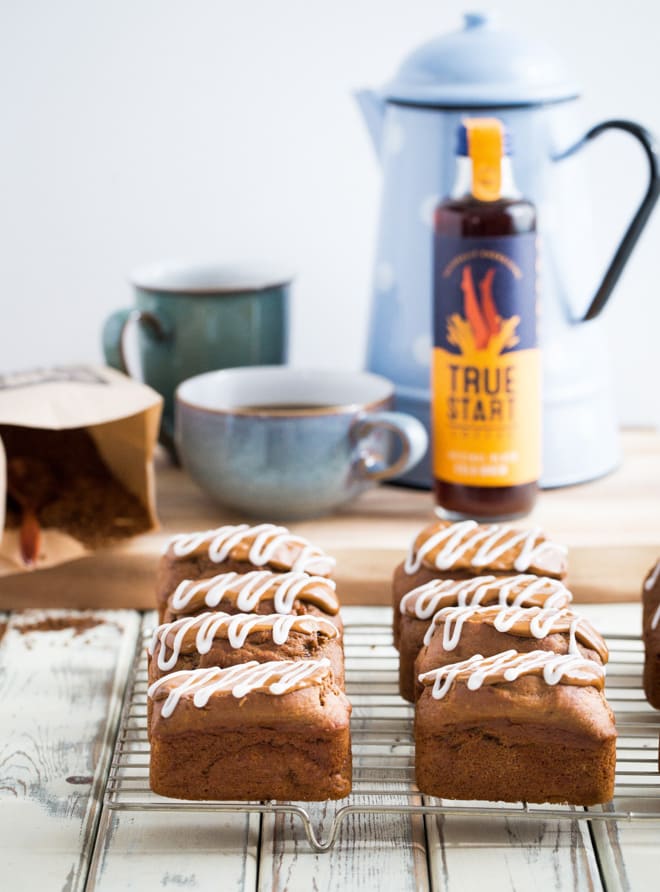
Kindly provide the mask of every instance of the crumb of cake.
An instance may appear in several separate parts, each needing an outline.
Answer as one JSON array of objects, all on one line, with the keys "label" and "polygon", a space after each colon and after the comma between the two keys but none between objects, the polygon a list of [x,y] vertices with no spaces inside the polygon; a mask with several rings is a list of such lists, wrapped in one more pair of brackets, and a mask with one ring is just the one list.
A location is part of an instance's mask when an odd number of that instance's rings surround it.
[{"label": "crumb of cake", "polygon": [[23,624],[18,624],[14,626],[19,633],[24,635],[36,632],[57,632],[71,629],[76,636],[105,623],[105,620],[89,616],[57,616],[55,617],[46,617],[36,621]]}]

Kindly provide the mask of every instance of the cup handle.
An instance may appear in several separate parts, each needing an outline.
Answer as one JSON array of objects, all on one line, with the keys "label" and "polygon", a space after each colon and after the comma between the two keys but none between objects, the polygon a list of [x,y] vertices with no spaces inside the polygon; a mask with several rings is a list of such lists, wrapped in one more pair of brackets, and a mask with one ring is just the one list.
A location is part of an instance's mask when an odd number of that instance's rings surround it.
[{"label": "cup handle", "polygon": [[106,363],[110,366],[132,377],[138,378],[129,369],[126,358],[125,345],[125,336],[130,325],[136,323],[146,326],[154,338],[159,341],[166,340],[169,336],[165,326],[159,317],[150,312],[134,309],[123,309],[115,312],[107,319],[103,327],[102,338],[103,347]]},{"label": "cup handle", "polygon": [[[354,469],[357,476],[374,482],[389,479],[404,473],[418,463],[425,454],[428,446],[428,436],[425,428],[419,420],[405,413],[384,411],[365,415],[356,422],[352,432],[357,442],[359,453]],[[383,430],[394,436],[400,441],[401,453],[394,462],[388,464],[382,454],[363,442],[372,434]]]}]

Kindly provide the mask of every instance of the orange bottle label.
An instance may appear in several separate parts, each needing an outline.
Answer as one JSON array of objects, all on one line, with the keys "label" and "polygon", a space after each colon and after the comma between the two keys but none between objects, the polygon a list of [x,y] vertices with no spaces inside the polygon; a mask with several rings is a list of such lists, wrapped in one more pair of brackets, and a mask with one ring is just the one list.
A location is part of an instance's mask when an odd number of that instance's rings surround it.
[{"label": "orange bottle label", "polygon": [[437,237],[436,250],[432,383],[433,470],[435,477],[448,482],[477,486],[509,486],[537,481],[540,471],[541,368],[536,329],[536,303],[535,234],[482,238]]},{"label": "orange bottle label", "polygon": [[502,122],[496,118],[465,118],[463,122],[467,130],[468,153],[472,163],[472,185],[471,192],[476,199],[484,201],[495,201],[501,197],[501,162],[504,151],[504,135]]}]

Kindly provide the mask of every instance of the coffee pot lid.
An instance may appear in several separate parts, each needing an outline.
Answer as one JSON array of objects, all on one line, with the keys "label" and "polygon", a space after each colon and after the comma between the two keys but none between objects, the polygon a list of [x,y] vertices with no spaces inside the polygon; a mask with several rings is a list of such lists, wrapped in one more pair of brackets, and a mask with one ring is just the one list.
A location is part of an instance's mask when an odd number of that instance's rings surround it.
[{"label": "coffee pot lid", "polygon": [[463,29],[433,39],[413,51],[402,63],[395,77],[384,87],[383,96],[393,102],[426,106],[469,107],[487,107],[536,104],[575,98],[580,91],[560,58],[545,46],[499,27],[490,14],[475,12],[465,14]]}]

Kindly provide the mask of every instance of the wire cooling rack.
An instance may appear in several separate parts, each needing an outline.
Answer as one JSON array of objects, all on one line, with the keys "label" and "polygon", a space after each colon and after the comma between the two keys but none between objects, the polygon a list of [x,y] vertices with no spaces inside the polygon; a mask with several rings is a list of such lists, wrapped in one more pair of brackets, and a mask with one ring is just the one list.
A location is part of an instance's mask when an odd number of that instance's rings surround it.
[{"label": "wire cooling rack", "polygon": [[308,803],[274,801],[252,802],[197,802],[168,799],[150,792],[148,779],[149,749],[146,727],[146,646],[149,636],[145,634],[136,654],[133,676],[127,690],[105,796],[105,808],[112,810],[183,812],[181,811],[286,814],[299,816],[310,847],[319,852],[331,850],[347,817],[354,814],[403,815],[436,815],[489,818],[519,818],[549,820],[660,820],[660,775],[658,771],[658,739],[660,732],[660,714],[648,707],[640,684],[644,650],[637,636],[611,636],[606,640],[610,649],[606,695],[616,715],[618,732],[615,796],[612,802],[598,808],[449,801],[421,795],[414,783],[413,707],[398,696],[398,653],[393,649],[390,625],[347,622],[345,632],[347,693],[352,702],[353,791],[348,798],[327,805],[321,826]]}]

